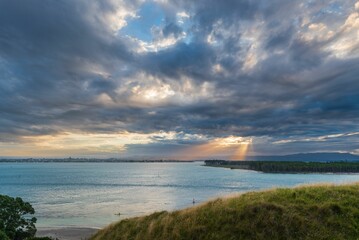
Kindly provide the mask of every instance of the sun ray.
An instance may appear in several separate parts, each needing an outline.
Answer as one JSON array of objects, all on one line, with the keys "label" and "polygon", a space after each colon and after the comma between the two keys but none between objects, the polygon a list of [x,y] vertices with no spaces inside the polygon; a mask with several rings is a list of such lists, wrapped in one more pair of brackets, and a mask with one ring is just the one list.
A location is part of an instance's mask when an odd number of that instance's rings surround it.
[{"label": "sun ray", "polygon": [[189,147],[180,153],[181,158],[190,159],[201,159],[210,158],[223,157],[227,158],[231,160],[244,160],[252,144],[252,139],[248,138],[238,137],[234,136],[230,136],[225,138],[217,138],[205,143],[198,145]]},{"label": "sun ray", "polygon": [[242,143],[241,143],[235,151],[233,155],[230,158],[230,160],[245,160],[245,158],[248,152],[249,148],[251,144],[252,143],[246,142]]}]

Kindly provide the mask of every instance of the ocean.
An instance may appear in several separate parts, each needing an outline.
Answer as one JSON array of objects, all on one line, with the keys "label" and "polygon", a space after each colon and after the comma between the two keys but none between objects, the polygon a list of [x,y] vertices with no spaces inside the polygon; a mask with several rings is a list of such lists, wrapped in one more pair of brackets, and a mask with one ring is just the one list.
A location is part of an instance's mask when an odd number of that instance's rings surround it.
[{"label": "ocean", "polygon": [[38,220],[36,226],[40,228],[63,227],[103,227],[115,221],[129,217],[138,216],[164,210],[170,211],[193,206],[193,198],[196,204],[226,195],[276,187],[290,187],[303,184],[322,183],[347,183],[359,181],[359,174],[269,174],[245,170],[233,170],[222,168],[205,167],[202,162],[185,163],[87,163],[0,163],[0,193],[14,197],[20,197],[32,204],[35,209]]}]

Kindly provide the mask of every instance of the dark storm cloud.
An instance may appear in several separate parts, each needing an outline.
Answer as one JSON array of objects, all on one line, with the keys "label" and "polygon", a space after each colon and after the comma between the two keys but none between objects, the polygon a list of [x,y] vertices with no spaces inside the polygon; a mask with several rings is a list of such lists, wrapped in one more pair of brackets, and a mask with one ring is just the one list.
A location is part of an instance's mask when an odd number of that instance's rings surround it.
[{"label": "dark storm cloud", "polygon": [[145,56],[141,60],[143,63],[143,68],[147,71],[154,75],[163,75],[174,78],[178,78],[183,75],[188,76],[194,77],[194,79],[201,81],[206,80],[205,77],[208,77],[208,72],[214,61],[215,55],[211,48],[204,43],[199,43],[195,42],[187,44],[185,43],[180,43],[176,45],[169,49],[164,50],[157,53],[150,53]]},{"label": "dark storm cloud", "polygon": [[[92,16],[86,14],[97,14],[83,1],[40,1],[32,0],[27,2],[13,1],[1,1],[0,5],[1,13],[0,17],[1,23],[1,50],[2,56],[10,60],[22,60],[21,65],[29,64],[28,60],[37,60],[37,64],[41,65],[41,63],[47,66],[54,63],[50,60],[63,62],[63,67],[71,67],[71,64],[79,64],[74,57],[95,61],[95,58],[114,55],[128,59],[128,53],[125,48],[121,43],[113,43],[111,39],[107,39],[108,29],[102,27],[99,21],[96,22],[96,15]],[[101,2],[100,6],[106,5]],[[65,60],[70,62],[66,65]]]},{"label": "dark storm cloud", "polygon": [[[167,19],[161,27],[162,38],[173,36],[179,39],[176,43],[158,51],[138,53],[133,43],[119,33],[114,33],[106,17],[115,13],[115,1],[25,1],[3,0],[0,4],[0,142],[21,136],[50,134],[74,129],[86,132],[106,132],[127,131],[149,133],[161,130],[220,137],[232,135],[257,137],[270,136],[273,141],[292,137],[319,136],[338,133],[358,131],[357,123],[359,116],[358,54],[343,58],[335,57],[329,46],[347,35],[348,30],[339,30],[354,9],[354,1],[339,2],[335,1],[237,1],[178,1],[161,4]],[[149,78],[154,77],[185,95],[187,90],[178,86],[185,85],[184,79],[189,79],[199,89],[206,81],[213,87],[205,97],[184,103],[171,101],[158,105],[144,105],[131,103],[132,89],[144,80],[137,79],[140,72]],[[333,37],[326,39],[316,38],[309,41],[305,36],[305,32],[311,24],[325,23],[334,33]],[[185,27],[176,22],[176,14],[182,11],[189,14],[189,26]],[[358,146],[346,147],[341,143],[332,143],[339,150],[351,151]],[[140,7],[140,3],[129,1],[126,5],[133,9]],[[307,141],[296,144],[312,150]],[[158,142],[166,140],[152,139]]]},{"label": "dark storm cloud", "polygon": [[182,1],[182,5],[190,5],[190,10],[194,11],[194,17],[196,21],[196,31],[211,31],[215,22],[221,19],[225,24],[225,26],[229,26],[233,24],[240,24],[239,20],[250,20],[255,18],[261,4],[260,2],[255,2],[248,0],[229,0],[224,3],[220,1],[213,0],[209,1],[199,1],[195,2],[191,1]]},{"label": "dark storm cloud", "polygon": [[167,23],[165,27],[164,27],[162,31],[164,36],[166,36],[166,37],[172,34],[176,37],[178,37],[181,33],[182,35],[183,31],[181,27],[180,27],[176,24],[172,22],[168,22],[170,23]]},{"label": "dark storm cloud", "polygon": [[269,50],[281,49],[284,47],[290,46],[289,45],[294,33],[293,34],[294,29],[292,28],[288,28],[290,29],[286,29],[279,31],[281,32],[276,32],[269,36],[268,37],[266,45],[266,49]]},{"label": "dark storm cloud", "polygon": [[[126,48],[124,43],[110,35],[109,30],[104,24],[95,18],[112,11],[111,4],[101,1],[96,4],[89,4],[85,1],[34,1],[0,1],[0,57],[2,65],[1,78],[1,99],[0,103],[1,115],[5,122],[2,126],[12,132],[19,132],[23,129],[30,134],[43,134],[44,132],[31,130],[34,125],[45,126],[47,133],[49,128],[56,132],[62,126],[52,126],[52,122],[58,122],[58,117],[65,116],[70,112],[81,112],[84,117],[88,116],[87,109],[91,111],[89,104],[92,100],[92,93],[106,91],[113,88],[114,83],[110,79],[102,80],[96,74],[91,72],[94,67],[105,69],[113,69],[113,65],[120,64],[124,61],[131,62],[131,54]],[[99,8],[93,9],[94,5]]]},{"label": "dark storm cloud", "polygon": [[[358,88],[357,79],[356,60],[343,61],[338,59],[328,61],[325,66],[321,62],[328,57],[328,53],[320,50],[320,43],[307,43],[297,39],[290,41],[291,35],[287,39],[279,39],[277,46],[283,45],[284,53],[271,56],[261,64],[256,73],[249,76],[245,74],[237,73],[240,79],[217,79],[216,83],[218,87],[226,89],[230,92],[235,88],[235,93],[230,98],[215,102],[195,104],[187,108],[171,108],[164,110],[161,114],[146,119],[147,127],[151,127],[151,121],[155,125],[174,127],[177,122],[182,123],[175,129],[183,131],[213,135],[223,135],[236,134],[244,136],[261,136],[265,135],[280,138],[284,138],[288,135],[300,136],[307,135],[317,136],[335,133],[357,131],[356,121],[358,117],[358,109],[357,92]],[[301,79],[299,74],[303,71],[310,71],[315,68],[319,69],[317,75],[308,76],[308,79]],[[168,63],[168,68],[172,71],[183,68]],[[209,74],[210,68],[201,72]],[[201,79],[213,79],[213,75]],[[191,75],[188,70],[181,73]],[[166,67],[168,62],[164,61]]]}]

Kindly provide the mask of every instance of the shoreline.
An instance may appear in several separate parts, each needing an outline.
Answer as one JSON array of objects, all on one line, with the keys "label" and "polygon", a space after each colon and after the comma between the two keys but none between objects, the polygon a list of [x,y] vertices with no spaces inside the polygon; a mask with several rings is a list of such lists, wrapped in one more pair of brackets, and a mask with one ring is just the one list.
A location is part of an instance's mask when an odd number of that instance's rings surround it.
[{"label": "shoreline", "polygon": [[206,160],[204,166],[211,167],[216,167],[232,169],[236,169],[249,170],[266,173],[277,174],[325,174],[329,173],[336,174],[359,174],[359,162],[348,162],[344,161],[336,162],[316,162],[294,161],[238,161],[216,160]]},{"label": "shoreline", "polygon": [[62,240],[84,240],[88,239],[99,230],[102,228],[82,227],[42,227],[37,229],[36,237],[51,237],[55,239]]},{"label": "shoreline", "polygon": [[273,174],[313,174],[332,175],[358,175],[359,173],[359,172],[314,172],[316,171],[308,172],[299,172],[301,171],[295,172],[284,171],[278,172],[265,172],[260,170],[256,170],[247,168],[244,168],[232,165],[224,166],[226,165],[202,165],[206,167],[224,168],[232,170],[241,170],[252,171],[260,173]]}]

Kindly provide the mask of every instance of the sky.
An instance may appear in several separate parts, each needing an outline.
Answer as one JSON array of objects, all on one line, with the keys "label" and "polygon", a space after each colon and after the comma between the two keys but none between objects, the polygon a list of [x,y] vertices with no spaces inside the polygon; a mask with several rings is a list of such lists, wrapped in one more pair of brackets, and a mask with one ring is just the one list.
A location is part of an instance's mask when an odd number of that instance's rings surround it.
[{"label": "sky", "polygon": [[156,159],[243,159],[249,155],[280,155],[304,152],[345,152],[359,154],[359,1],[353,0],[195,0],[55,0],[0,0],[0,157],[70,157]]}]

